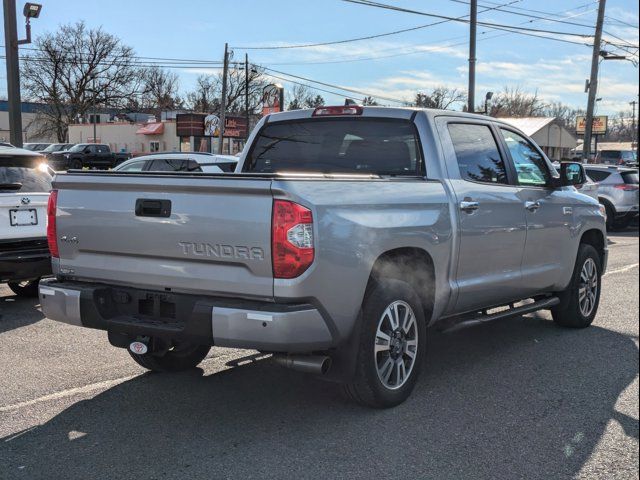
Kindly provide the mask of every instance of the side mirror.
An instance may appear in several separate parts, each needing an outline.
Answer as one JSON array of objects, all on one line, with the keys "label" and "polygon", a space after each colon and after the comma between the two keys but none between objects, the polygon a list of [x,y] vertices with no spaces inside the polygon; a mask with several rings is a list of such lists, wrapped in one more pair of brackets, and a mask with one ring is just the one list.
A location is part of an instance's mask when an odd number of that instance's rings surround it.
[{"label": "side mirror", "polygon": [[86,147],[83,151],[83,153],[91,153],[91,149],[90,147]]},{"label": "side mirror", "polygon": [[560,168],[560,186],[572,186],[581,185],[585,183],[587,178],[586,173],[582,164],[577,162],[562,162]]}]

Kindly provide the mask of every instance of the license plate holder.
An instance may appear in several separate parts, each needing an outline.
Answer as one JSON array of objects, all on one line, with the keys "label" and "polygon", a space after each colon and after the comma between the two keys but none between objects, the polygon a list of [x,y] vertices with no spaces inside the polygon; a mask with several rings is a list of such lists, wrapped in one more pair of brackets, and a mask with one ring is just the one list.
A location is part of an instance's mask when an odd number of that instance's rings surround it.
[{"label": "license plate holder", "polygon": [[38,225],[38,218],[36,209],[10,209],[9,212],[10,221],[10,225],[18,227],[21,226],[31,226]]}]

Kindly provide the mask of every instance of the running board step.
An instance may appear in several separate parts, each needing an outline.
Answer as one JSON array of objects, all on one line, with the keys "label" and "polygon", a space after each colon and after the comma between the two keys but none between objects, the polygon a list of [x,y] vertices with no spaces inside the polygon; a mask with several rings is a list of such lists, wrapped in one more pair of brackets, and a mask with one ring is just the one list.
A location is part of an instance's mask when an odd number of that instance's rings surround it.
[{"label": "running board step", "polygon": [[478,325],[492,321],[498,320],[535,312],[541,310],[550,308],[559,304],[561,300],[557,297],[551,297],[518,307],[511,308],[507,310],[488,315],[482,315],[478,317],[465,320],[455,324],[452,326],[443,330],[442,333],[450,333],[472,326]]}]

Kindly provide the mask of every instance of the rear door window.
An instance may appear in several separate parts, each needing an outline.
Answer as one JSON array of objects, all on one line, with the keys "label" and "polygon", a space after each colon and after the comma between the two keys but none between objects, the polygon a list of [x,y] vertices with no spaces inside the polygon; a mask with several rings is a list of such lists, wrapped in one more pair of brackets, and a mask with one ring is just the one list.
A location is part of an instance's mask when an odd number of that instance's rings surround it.
[{"label": "rear door window", "polygon": [[418,137],[413,123],[406,120],[370,118],[348,118],[307,119],[269,124],[262,128],[244,164],[243,171],[261,173],[290,172],[345,173],[354,173],[388,175],[420,175],[422,163]]},{"label": "rear door window", "polygon": [[586,169],[586,171],[589,177],[597,183],[604,181],[607,178],[611,175],[611,173],[606,171],[593,169]]},{"label": "rear door window", "polygon": [[490,127],[483,125],[460,123],[448,124],[448,129],[452,140],[462,179],[477,182],[503,184],[509,184],[505,163],[499,152],[497,144]]}]

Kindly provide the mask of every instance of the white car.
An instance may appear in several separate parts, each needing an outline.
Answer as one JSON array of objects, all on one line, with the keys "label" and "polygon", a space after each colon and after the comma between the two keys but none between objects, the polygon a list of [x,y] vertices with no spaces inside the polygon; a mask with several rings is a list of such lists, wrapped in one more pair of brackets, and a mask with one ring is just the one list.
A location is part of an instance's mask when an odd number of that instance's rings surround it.
[{"label": "white car", "polygon": [[47,238],[47,207],[51,186],[52,177],[46,166],[43,156],[34,152],[17,148],[0,148],[0,283],[6,283],[18,296],[37,297],[39,278],[51,274],[51,264]]},{"label": "white car", "polygon": [[210,153],[194,152],[169,152],[167,153],[157,153],[136,157],[126,161],[114,168],[113,171],[132,172],[151,172],[155,171],[178,172],[193,172],[216,173],[233,172],[238,162],[238,157],[227,155],[215,155]]}]

